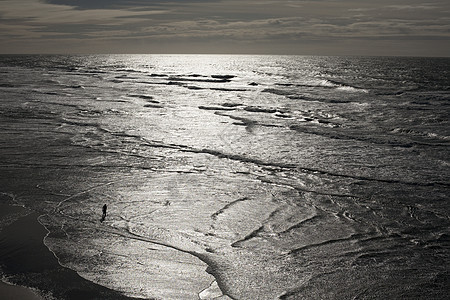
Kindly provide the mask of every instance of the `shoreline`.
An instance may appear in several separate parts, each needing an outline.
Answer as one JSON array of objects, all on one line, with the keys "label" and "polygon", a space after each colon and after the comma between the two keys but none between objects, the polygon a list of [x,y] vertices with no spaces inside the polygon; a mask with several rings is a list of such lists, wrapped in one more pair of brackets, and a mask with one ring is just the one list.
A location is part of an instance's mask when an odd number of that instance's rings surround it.
[{"label": "shoreline", "polygon": [[[0,263],[3,276],[11,283],[0,282],[0,299],[28,299],[32,300],[41,299],[33,290],[40,292],[44,295],[50,295],[57,299],[139,299],[126,296],[117,291],[109,289],[83,278],[76,272],[60,265],[52,252],[45,246],[43,241],[48,232],[46,228],[38,221],[38,214],[33,212],[17,219],[4,227],[0,232]],[[1,214],[2,218],[8,217],[8,212],[17,211],[16,207],[10,205],[0,204],[5,208]]]},{"label": "shoreline", "polygon": [[22,286],[15,285],[7,283],[1,280],[0,281],[0,297],[3,299],[13,299],[34,300],[44,300],[44,298],[39,295],[32,290],[32,289]]}]

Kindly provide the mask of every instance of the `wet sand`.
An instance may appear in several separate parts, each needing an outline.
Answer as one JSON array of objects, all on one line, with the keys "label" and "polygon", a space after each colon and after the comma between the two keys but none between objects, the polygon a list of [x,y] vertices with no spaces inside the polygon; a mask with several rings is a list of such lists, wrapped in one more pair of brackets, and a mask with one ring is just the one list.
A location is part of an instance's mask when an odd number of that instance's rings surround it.
[{"label": "wet sand", "polygon": [[27,288],[19,286],[16,286],[4,283],[0,281],[0,298],[5,300],[12,299],[35,300],[39,300],[43,299],[34,293],[34,292]]},{"label": "wet sand", "polygon": [[[7,280],[17,286],[12,286],[2,283],[0,286],[0,299],[41,299],[28,289],[21,286],[26,286],[41,292],[44,295],[51,295],[59,299],[136,299],[127,297],[117,292],[98,285],[83,278],[74,271],[66,268],[60,265],[55,257],[43,243],[43,239],[47,234],[47,230],[37,221],[38,215],[34,212],[18,219],[10,224],[4,227],[0,234],[0,264]],[[1,214],[2,220],[9,218],[5,214],[5,209]],[[17,211],[17,207],[13,207],[8,210],[10,212]]]}]

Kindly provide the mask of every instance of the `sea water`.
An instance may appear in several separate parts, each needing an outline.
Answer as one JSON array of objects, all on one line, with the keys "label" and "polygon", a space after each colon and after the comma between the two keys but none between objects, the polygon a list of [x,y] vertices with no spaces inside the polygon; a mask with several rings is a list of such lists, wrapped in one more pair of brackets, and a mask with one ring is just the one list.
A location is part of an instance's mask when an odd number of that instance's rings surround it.
[{"label": "sea water", "polygon": [[[2,201],[20,204],[40,214],[39,220],[50,232],[43,241],[63,266],[74,270],[89,280],[132,297],[159,299],[445,299],[448,293],[450,256],[449,154],[450,136],[450,58],[170,55],[0,56],[0,160]],[[108,206],[106,219],[101,222],[103,204]]]}]

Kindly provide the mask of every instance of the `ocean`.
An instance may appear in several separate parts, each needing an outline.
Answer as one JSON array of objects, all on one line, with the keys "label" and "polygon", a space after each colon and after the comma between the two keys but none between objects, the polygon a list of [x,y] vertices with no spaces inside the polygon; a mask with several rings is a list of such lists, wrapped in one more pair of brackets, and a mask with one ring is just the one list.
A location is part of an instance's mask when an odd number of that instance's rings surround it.
[{"label": "ocean", "polygon": [[[4,214],[0,226],[11,237],[15,233],[7,228],[32,215],[46,230],[42,242],[62,268],[75,271],[85,280],[126,297],[159,299],[447,299],[450,285],[450,179],[450,58],[209,55],[1,55],[0,60],[0,205],[10,208],[11,213]],[[49,299],[70,299],[66,282],[55,275],[51,282],[43,280],[49,271],[44,268],[23,270],[10,258],[21,251],[21,242],[7,242],[4,236],[0,242],[5,248],[13,244],[15,251],[3,251],[0,260],[0,272],[4,281],[32,288]],[[107,216],[102,220],[102,206],[107,206]],[[21,212],[10,207],[25,207]]]}]

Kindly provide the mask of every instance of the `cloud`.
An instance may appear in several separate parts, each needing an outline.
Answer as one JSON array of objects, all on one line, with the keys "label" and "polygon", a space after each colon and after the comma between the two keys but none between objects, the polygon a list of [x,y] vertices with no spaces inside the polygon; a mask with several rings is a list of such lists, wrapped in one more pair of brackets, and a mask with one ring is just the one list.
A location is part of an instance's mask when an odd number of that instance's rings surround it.
[{"label": "cloud", "polygon": [[[122,24],[135,21],[140,17],[155,14],[160,14],[167,13],[167,11],[157,10],[134,11],[128,10],[103,9],[80,11],[75,9],[75,7],[67,5],[59,5],[44,3],[32,0],[5,0],[0,2],[1,8],[1,20],[16,20],[24,24],[48,25],[51,24],[66,24],[75,23],[79,24],[94,23],[103,23],[107,22],[117,24]],[[129,17],[138,18],[133,19]]]},{"label": "cloud", "polygon": [[405,10],[421,10],[432,9],[436,9],[439,7],[431,3],[425,3],[421,5],[391,5],[387,6],[388,9]]},{"label": "cloud", "polygon": [[135,7],[142,7],[153,8],[164,7],[189,5],[194,3],[198,3],[209,4],[216,2],[220,2],[222,0],[188,0],[190,1],[182,0],[151,0],[153,1],[145,0],[45,0],[44,2],[49,4],[64,5],[71,6],[77,9],[81,10],[104,9],[127,9]]},{"label": "cloud", "polygon": [[[30,45],[44,49],[46,42],[51,50],[56,49],[54,44],[59,37],[58,49],[65,49],[69,52],[82,44],[88,49],[92,46],[92,53],[111,45],[134,52],[137,48],[146,50],[143,45],[167,44],[176,49],[199,49],[193,44],[213,43],[220,45],[227,45],[235,51],[239,50],[239,45],[254,45],[255,52],[261,51],[260,43],[276,43],[279,50],[284,44],[285,52],[292,53],[292,46],[314,42],[318,44],[342,40],[354,40],[354,43],[370,40],[394,39],[417,41],[425,36],[429,39],[450,39],[449,18],[450,4],[443,0],[427,3],[417,0],[398,0],[394,6],[390,0],[380,0],[375,2],[351,0],[333,1],[267,0],[156,0],[45,0],[0,0],[0,52],[8,51],[6,45],[29,41]],[[128,41],[119,45],[119,41]],[[100,47],[101,41],[106,46]]]}]

